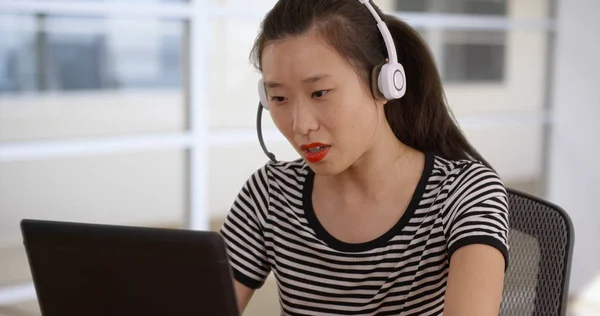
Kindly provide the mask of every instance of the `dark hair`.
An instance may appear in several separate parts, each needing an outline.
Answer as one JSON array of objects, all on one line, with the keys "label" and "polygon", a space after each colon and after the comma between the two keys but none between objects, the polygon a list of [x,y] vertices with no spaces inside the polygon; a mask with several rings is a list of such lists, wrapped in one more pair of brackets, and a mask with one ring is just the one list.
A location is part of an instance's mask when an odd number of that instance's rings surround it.
[{"label": "dark hair", "polygon": [[[415,30],[402,21],[390,15],[384,15],[374,3],[373,6],[387,25],[395,43],[398,60],[405,68],[407,79],[407,91],[403,98],[389,101],[385,106],[385,116],[395,135],[402,143],[421,151],[428,151],[447,159],[457,160],[464,159],[472,159],[477,160],[489,166],[487,162],[467,140],[457,125],[447,104],[441,80],[433,57],[427,45]],[[342,56],[350,63],[366,86],[371,87],[371,73],[374,68],[382,63],[387,56],[385,44],[374,18],[366,7],[357,0],[279,0],[262,22],[261,29],[252,49],[251,58],[256,68],[262,71],[262,51],[266,45],[275,41],[301,36],[312,30],[316,31]]]}]

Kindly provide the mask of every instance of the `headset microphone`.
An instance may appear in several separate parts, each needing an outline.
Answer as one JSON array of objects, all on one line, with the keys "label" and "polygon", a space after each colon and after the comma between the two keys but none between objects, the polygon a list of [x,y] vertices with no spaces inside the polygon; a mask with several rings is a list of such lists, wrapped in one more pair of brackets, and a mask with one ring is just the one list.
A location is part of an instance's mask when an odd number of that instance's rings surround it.
[{"label": "headset microphone", "polygon": [[263,151],[270,160],[274,162],[278,162],[274,154],[268,151],[264,143],[263,137],[262,134],[262,128],[261,124],[262,118],[263,105],[259,102],[257,114],[256,127],[257,125],[257,133],[260,145]]}]

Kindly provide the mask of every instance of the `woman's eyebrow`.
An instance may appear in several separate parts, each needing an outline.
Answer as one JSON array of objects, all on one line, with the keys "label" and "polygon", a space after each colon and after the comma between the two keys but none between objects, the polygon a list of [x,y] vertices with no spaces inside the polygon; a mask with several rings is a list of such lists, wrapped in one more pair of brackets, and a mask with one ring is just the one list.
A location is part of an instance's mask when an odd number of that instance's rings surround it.
[{"label": "woman's eyebrow", "polygon": [[[302,80],[303,83],[313,83],[325,78],[330,77],[330,75],[328,74],[316,74],[318,75],[314,75]],[[265,81],[265,86],[268,88],[275,88],[284,86],[284,84],[276,82],[269,81]]]}]

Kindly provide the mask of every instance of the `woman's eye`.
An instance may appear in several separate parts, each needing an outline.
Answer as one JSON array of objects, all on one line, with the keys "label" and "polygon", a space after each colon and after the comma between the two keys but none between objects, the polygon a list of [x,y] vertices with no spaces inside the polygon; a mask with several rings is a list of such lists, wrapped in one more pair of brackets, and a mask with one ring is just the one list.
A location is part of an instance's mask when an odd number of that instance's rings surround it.
[{"label": "woman's eye", "polygon": [[313,96],[319,98],[321,98],[325,96],[330,90],[321,90],[313,92]]},{"label": "woman's eye", "polygon": [[278,96],[275,96],[271,97],[271,100],[275,102],[283,102],[285,101],[285,97]]}]

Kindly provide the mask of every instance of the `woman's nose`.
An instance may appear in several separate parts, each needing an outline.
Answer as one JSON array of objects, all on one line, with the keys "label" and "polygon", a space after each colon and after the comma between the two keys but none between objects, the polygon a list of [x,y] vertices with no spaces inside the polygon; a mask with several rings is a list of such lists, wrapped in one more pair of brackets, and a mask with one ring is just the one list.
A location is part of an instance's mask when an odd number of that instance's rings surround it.
[{"label": "woman's nose", "polygon": [[312,110],[314,109],[308,104],[300,102],[294,105],[293,122],[293,129],[295,133],[302,135],[307,135],[310,131],[318,130],[318,121]]}]

